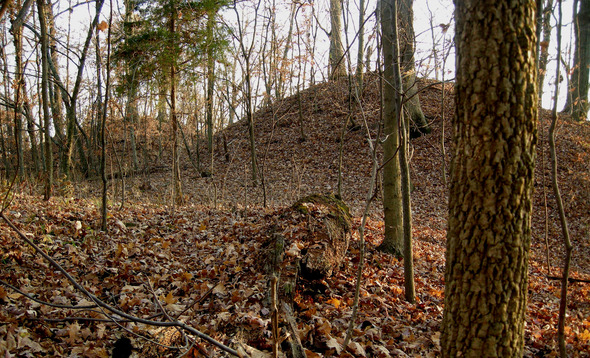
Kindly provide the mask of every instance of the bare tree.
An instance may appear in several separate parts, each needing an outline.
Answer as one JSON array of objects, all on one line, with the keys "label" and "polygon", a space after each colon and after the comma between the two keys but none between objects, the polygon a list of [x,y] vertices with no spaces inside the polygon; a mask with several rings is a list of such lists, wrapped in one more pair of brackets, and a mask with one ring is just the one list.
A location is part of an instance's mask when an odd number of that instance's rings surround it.
[{"label": "bare tree", "polygon": [[253,10],[253,14],[254,18],[253,23],[248,26],[254,30],[251,36],[250,44],[246,44],[246,37],[244,33],[247,24],[243,24],[243,20],[238,10],[237,6],[233,6],[237,21],[237,32],[233,33],[234,37],[238,43],[239,50],[242,61],[240,61],[241,69],[244,77],[243,86],[245,114],[247,119],[250,145],[251,167],[251,176],[253,185],[257,186],[258,180],[257,155],[256,151],[254,125],[254,105],[253,101],[254,91],[252,85],[252,57],[256,41],[255,42],[257,27],[258,16],[258,11],[262,2],[260,0],[255,3]]}]

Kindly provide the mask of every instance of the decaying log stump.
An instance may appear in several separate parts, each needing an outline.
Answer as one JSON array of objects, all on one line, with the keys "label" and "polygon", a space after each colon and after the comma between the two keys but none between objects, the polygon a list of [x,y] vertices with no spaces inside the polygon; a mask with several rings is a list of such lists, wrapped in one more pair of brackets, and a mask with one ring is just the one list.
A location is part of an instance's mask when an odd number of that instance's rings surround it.
[{"label": "decaying log stump", "polygon": [[281,211],[269,228],[266,246],[266,269],[269,274],[279,278],[279,298],[285,302],[292,303],[293,297],[299,276],[308,280],[320,280],[332,275],[345,258],[351,235],[351,217],[348,207],[339,199],[332,195],[319,195],[315,194],[303,198],[290,207]]}]

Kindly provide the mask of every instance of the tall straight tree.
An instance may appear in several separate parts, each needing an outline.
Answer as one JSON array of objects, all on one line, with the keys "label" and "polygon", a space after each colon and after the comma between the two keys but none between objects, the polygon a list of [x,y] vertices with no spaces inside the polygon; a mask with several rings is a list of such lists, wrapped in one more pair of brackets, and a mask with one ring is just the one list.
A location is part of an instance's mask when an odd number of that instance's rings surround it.
[{"label": "tall straight tree", "polygon": [[[18,173],[21,179],[24,179],[24,159],[23,136],[23,126],[22,122],[23,106],[23,96],[26,95],[25,89],[24,68],[22,57],[23,44],[22,37],[22,26],[13,26],[12,31],[14,40],[16,73],[16,86],[14,104],[14,125],[16,149],[18,168],[17,167]],[[17,6],[21,7],[20,1],[17,1]]]},{"label": "tall straight tree", "polygon": [[553,0],[537,0],[537,29],[536,33],[537,35],[538,67],[538,94],[540,102],[541,100],[548,59],[549,51],[548,53],[549,44],[551,37],[551,18],[553,7]]},{"label": "tall straight tree", "polygon": [[399,0],[398,5],[399,26],[400,38],[399,42],[401,57],[401,68],[403,81],[405,101],[404,108],[406,114],[406,118],[410,123],[410,132],[412,137],[418,137],[424,133],[429,133],[431,130],[421,108],[416,80],[415,59],[414,57],[415,49],[414,43],[415,39],[413,20],[413,0]]},{"label": "tall straight tree", "polygon": [[[127,99],[126,99],[124,120],[128,123],[124,127],[129,130],[130,145],[132,153],[133,169],[137,170],[139,166],[139,161],[137,151],[135,128],[138,122],[139,116],[137,105],[137,100],[140,83],[140,77],[138,73],[139,69],[139,63],[141,60],[141,56],[133,56],[130,58],[125,58],[124,74],[124,84],[126,91]],[[134,21],[134,12],[138,2],[134,0],[125,0],[125,10],[123,26],[123,37],[125,41],[132,41],[135,34],[141,23],[140,21]]]},{"label": "tall straight tree", "polygon": [[[400,188],[401,198],[401,206],[399,201],[388,203],[401,207],[402,219],[405,297],[411,303],[415,302],[415,292],[412,247],[412,234],[410,188],[408,159],[409,151],[409,127],[405,124],[409,122],[405,119],[404,106],[402,99],[405,94],[400,60],[402,57],[399,46],[400,38],[400,33],[397,20],[398,16],[399,0],[382,1],[382,24],[384,44],[392,49],[391,57],[387,51],[388,57],[384,56],[385,78],[388,83],[384,89],[384,107],[387,102],[387,113],[391,112],[390,103],[393,99],[393,117],[384,118],[388,127],[395,126],[399,134],[398,142],[399,147],[390,147],[385,150],[393,153],[392,161],[398,161],[400,176],[387,179],[400,181],[394,185]],[[399,213],[399,207],[394,210]]]},{"label": "tall straight tree", "polygon": [[44,200],[48,200],[51,198],[53,191],[53,156],[50,129],[50,122],[49,99],[48,89],[49,85],[49,46],[48,33],[46,23],[45,4],[44,0],[37,0],[37,5],[40,29],[42,71],[41,82],[41,93],[43,113],[44,134],[45,146],[45,171]]},{"label": "tall straight tree", "polygon": [[403,235],[402,218],[403,208],[401,188],[401,172],[398,152],[400,148],[400,121],[403,117],[401,111],[401,99],[402,88],[399,57],[397,29],[397,19],[393,17],[395,12],[396,0],[382,0],[380,4],[380,16],[382,32],[383,66],[383,107],[382,111],[385,139],[383,145],[383,202],[385,231],[383,243],[377,248],[382,251],[393,254],[398,257],[403,256]]},{"label": "tall straight tree", "polygon": [[233,7],[236,16],[237,24],[236,31],[232,32],[234,37],[238,43],[239,53],[242,58],[240,64],[244,77],[242,81],[243,87],[243,97],[245,114],[248,126],[250,149],[252,185],[258,186],[258,165],[255,141],[255,133],[254,129],[255,123],[254,102],[253,104],[254,91],[252,81],[252,56],[254,49],[256,36],[258,17],[258,13],[262,0],[257,1],[252,9],[254,17],[253,22],[249,24],[252,29],[250,44],[246,44],[246,33],[245,35],[246,24],[235,3]]},{"label": "tall straight tree", "polygon": [[172,172],[173,176],[173,208],[176,204],[181,205],[184,201],[181,183],[179,158],[178,141],[178,120],[176,110],[176,80],[177,62],[179,55],[179,47],[176,41],[176,22],[179,15],[175,0],[173,0],[168,4],[170,8],[169,19],[169,33],[171,41],[168,42],[168,56],[170,75],[170,105],[171,131],[173,151],[173,168]]},{"label": "tall straight tree", "polygon": [[[63,104],[62,93],[60,89],[58,81],[54,81],[56,82],[49,86],[50,106],[52,117],[51,117],[54,129],[56,139],[59,141],[60,145],[58,147],[61,151],[64,139],[64,122],[62,106]],[[53,8],[53,6],[46,6],[46,15],[49,38],[50,60],[53,64],[58,64],[60,54],[58,38],[55,22],[55,18]]]},{"label": "tall straight tree", "polygon": [[330,39],[329,60],[330,64],[330,79],[336,79],[346,76],[346,71],[344,57],[344,50],[342,44],[342,0],[330,0],[330,20],[331,22]]},{"label": "tall straight tree", "polygon": [[214,30],[215,20],[217,9],[210,9],[207,14],[206,35],[207,68],[207,81],[206,104],[207,141],[208,149],[211,156],[211,160],[213,160],[213,134],[214,130],[213,115],[215,80],[215,65],[214,40]]},{"label": "tall straight tree", "polygon": [[87,32],[86,38],[79,56],[79,62],[77,66],[77,71],[73,88],[71,93],[66,90],[66,86],[61,82],[56,64],[51,63],[50,67],[55,83],[58,84],[62,94],[62,99],[66,108],[67,118],[65,145],[65,157],[62,162],[62,171],[69,176],[73,167],[73,155],[74,145],[77,144],[79,153],[81,170],[84,175],[88,175],[87,159],[84,153],[82,143],[74,137],[79,132],[86,138],[85,134],[81,128],[78,117],[78,102],[83,85],[84,73],[85,66],[91,41],[97,26],[104,0],[96,0],[96,12],[90,25]]},{"label": "tall straight tree", "polygon": [[575,120],[581,121],[587,118],[590,105],[588,101],[588,91],[590,84],[590,4],[590,0],[574,0],[574,37],[575,41],[574,60],[571,76],[569,83],[569,93],[567,102],[564,110],[570,112]]},{"label": "tall straight tree", "polygon": [[357,85],[358,95],[361,96],[363,89],[364,73],[363,69],[364,45],[364,33],[365,11],[365,0],[360,0],[359,7],[359,24],[358,43],[356,72],[357,80]]},{"label": "tall straight tree", "polygon": [[530,243],[534,163],[537,136],[536,37],[535,0],[455,0],[456,42],[456,113],[453,124],[455,145],[451,169],[445,281],[445,300],[441,341],[442,357],[522,357],[524,344],[524,323],[527,295],[529,247]]}]

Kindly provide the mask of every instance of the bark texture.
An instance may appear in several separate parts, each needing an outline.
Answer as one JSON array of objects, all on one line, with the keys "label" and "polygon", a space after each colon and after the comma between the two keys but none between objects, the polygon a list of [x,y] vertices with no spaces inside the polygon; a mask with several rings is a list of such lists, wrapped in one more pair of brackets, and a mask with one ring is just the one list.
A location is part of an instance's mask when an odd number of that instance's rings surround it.
[{"label": "bark texture", "polygon": [[403,256],[403,236],[402,217],[403,209],[401,189],[401,172],[398,152],[400,144],[400,122],[401,96],[399,92],[400,84],[396,87],[396,71],[399,77],[400,66],[398,61],[399,55],[395,50],[399,48],[396,32],[397,22],[394,16],[394,8],[396,2],[392,0],[382,0],[381,5],[381,19],[384,69],[383,74],[383,124],[385,139],[383,145],[383,202],[385,231],[383,243],[377,248],[384,252],[390,253],[398,257]]},{"label": "bark texture", "polygon": [[352,225],[349,210],[345,203],[333,195],[321,195],[315,194],[302,198],[289,208],[271,214],[266,220],[269,224],[268,240],[264,243],[266,260],[261,260],[266,271],[271,275],[279,278],[279,297],[281,301],[292,303],[299,277],[311,281],[321,280],[332,275],[339,267],[344,260],[350,242]]},{"label": "bark texture", "polygon": [[445,309],[443,318],[441,342],[443,357],[522,357],[524,344],[524,323],[527,289],[527,266],[530,242],[534,161],[537,131],[536,46],[535,0],[490,1],[456,0],[455,5],[457,59],[456,98],[456,116],[453,123],[455,144],[451,172],[445,282]]}]

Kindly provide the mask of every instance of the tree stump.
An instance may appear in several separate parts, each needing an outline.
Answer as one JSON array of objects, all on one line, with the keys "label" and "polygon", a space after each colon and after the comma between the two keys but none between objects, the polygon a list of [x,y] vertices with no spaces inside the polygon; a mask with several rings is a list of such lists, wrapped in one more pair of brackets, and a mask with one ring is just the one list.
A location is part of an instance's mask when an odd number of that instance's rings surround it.
[{"label": "tree stump", "polygon": [[352,224],[349,210],[343,201],[333,195],[321,195],[315,194],[300,199],[290,207],[282,210],[276,215],[268,231],[268,237],[266,245],[266,269],[269,274],[279,278],[279,297],[283,302],[292,303],[299,276],[308,280],[320,280],[332,275],[345,258],[351,235]]}]

